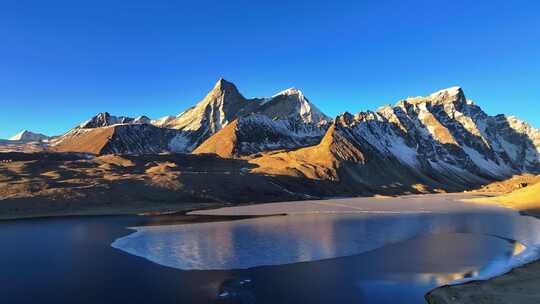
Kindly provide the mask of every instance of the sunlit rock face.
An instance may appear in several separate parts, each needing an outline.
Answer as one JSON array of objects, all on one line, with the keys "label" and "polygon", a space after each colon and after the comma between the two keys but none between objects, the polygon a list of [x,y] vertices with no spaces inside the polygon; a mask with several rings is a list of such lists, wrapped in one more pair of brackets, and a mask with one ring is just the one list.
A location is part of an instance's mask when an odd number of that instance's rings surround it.
[{"label": "sunlit rock face", "polygon": [[[537,220],[501,213],[488,214],[474,213],[460,213],[448,214],[426,213],[425,214],[379,215],[364,216],[360,215],[302,215],[275,217],[226,222],[163,226],[136,227],[136,232],[115,241],[113,247],[162,265],[184,270],[210,270],[241,269],[269,265],[279,265],[328,259],[355,255],[375,250],[382,250],[397,243],[416,244],[412,254],[426,257],[443,247],[440,243],[442,238],[449,251],[461,255],[463,264],[451,262],[449,257],[448,265],[438,265],[422,269],[418,275],[425,276],[432,272],[443,278],[454,278],[491,276],[535,258],[540,240],[540,225]],[[417,238],[425,238],[415,243],[408,243]],[[426,258],[416,262],[421,264]]]}]

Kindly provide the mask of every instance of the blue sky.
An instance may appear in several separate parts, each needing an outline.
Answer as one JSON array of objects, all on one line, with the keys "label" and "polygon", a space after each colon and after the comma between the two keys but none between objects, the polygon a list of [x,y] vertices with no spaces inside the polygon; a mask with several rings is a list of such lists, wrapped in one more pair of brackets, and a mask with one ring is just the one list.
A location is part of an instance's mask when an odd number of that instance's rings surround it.
[{"label": "blue sky", "polygon": [[106,111],[118,115],[145,115],[155,118],[169,114],[177,114],[201,99],[220,76],[234,82],[246,97],[267,96],[292,86],[300,88],[320,109],[332,116],[344,111],[356,112],[391,103],[408,96],[426,95],[439,89],[458,85],[464,88],[466,94],[490,114],[506,113],[517,115],[540,128],[540,1],[438,1],[332,1],[213,1],[44,1],[4,0],[0,12],[0,138],[8,137],[23,129],[57,135],[99,112]]}]

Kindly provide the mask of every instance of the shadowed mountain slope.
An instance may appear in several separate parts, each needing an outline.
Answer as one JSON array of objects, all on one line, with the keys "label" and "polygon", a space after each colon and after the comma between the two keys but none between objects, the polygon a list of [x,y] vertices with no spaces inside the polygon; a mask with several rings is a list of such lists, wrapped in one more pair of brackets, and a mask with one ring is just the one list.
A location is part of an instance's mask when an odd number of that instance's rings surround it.
[{"label": "shadowed mountain slope", "polygon": [[63,136],[50,148],[52,151],[89,153],[98,155],[103,154],[149,154],[167,152],[173,150],[175,141],[181,134],[175,130],[161,128],[146,124],[120,124],[111,126],[96,128],[77,128],[72,130]]}]

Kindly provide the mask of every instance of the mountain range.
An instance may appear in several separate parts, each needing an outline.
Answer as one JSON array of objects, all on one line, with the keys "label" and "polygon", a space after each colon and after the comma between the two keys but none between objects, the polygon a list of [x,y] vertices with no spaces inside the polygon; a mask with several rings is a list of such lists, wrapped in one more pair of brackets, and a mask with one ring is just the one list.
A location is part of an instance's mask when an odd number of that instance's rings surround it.
[{"label": "mountain range", "polygon": [[458,87],[448,88],[424,97],[410,97],[379,109],[355,114],[343,113],[332,119],[319,110],[299,89],[291,88],[266,98],[245,98],[233,83],[220,78],[210,92],[198,104],[175,116],[167,116],[153,120],[145,116],[135,117],[113,116],[106,112],[100,113],[70,130],[63,135],[51,139],[26,135],[30,140],[46,141],[45,150],[57,152],[74,152],[96,154],[127,154],[134,155],[168,153],[215,154],[223,158],[243,159],[254,165],[253,173],[338,182],[343,193],[374,192],[381,189],[389,191],[440,191],[467,189],[522,173],[540,174],[540,131],[515,117],[502,115],[490,116],[472,101],[467,99],[462,89]]},{"label": "mountain range", "polygon": [[242,141],[235,153],[246,155],[270,150],[287,149],[316,144],[322,137],[331,120],[312,104],[299,90],[292,88],[268,98],[246,99],[238,90],[235,85],[221,78],[209,93],[199,103],[176,116],[166,116],[155,121],[143,116],[135,118],[113,116],[106,112],[98,114],[51,142],[51,149],[63,152],[84,152],[96,154],[142,154],[166,152],[188,153],[199,148],[203,151],[212,145],[206,140],[226,127],[230,128],[236,125],[238,130],[251,130],[247,132],[234,132]]}]

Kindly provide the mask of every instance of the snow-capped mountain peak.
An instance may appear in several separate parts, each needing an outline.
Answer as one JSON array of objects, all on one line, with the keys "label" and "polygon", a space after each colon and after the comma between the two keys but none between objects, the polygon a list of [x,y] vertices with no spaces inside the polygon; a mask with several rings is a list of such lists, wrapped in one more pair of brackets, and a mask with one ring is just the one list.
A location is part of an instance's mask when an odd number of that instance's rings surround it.
[{"label": "snow-capped mountain peak", "polygon": [[132,122],[132,123],[137,124],[150,124],[152,120],[146,116],[142,115],[135,118]]},{"label": "snow-capped mountain peak", "polygon": [[139,116],[135,118],[128,117],[124,116],[115,116],[111,115],[107,112],[101,112],[79,125],[79,128],[84,129],[88,129],[104,127],[111,126],[119,124],[148,124],[152,121],[146,116]]},{"label": "snow-capped mountain peak", "polygon": [[271,99],[264,102],[258,111],[259,112],[272,118],[281,119],[286,119],[298,116],[304,123],[316,123],[331,120],[306,98],[302,91],[293,87],[275,94]]},{"label": "snow-capped mountain peak", "polygon": [[233,83],[228,81],[223,78],[219,78],[214,86],[213,90],[226,91],[231,91],[238,92],[237,88],[236,87]]},{"label": "snow-capped mountain peak", "polygon": [[291,95],[297,95],[302,98],[304,98],[303,92],[300,90],[294,87],[291,87],[276,94],[271,97],[273,98],[282,95],[288,96]]},{"label": "snow-capped mountain peak", "polygon": [[108,112],[101,112],[79,125],[79,127],[84,129],[91,128],[95,128],[113,125],[125,120],[125,117],[118,117],[110,115]]},{"label": "snow-capped mountain peak", "polygon": [[197,132],[203,128],[208,128],[211,134],[220,129],[225,125],[234,120],[240,110],[245,107],[247,101],[240,93],[234,84],[222,78],[220,78],[209,93],[198,103],[194,106],[179,114],[176,119],[168,122],[165,126],[171,128]]},{"label": "snow-capped mountain peak", "polygon": [[431,94],[430,97],[434,98],[438,98],[442,96],[454,96],[463,95],[463,91],[461,87],[457,86],[456,86],[448,88],[444,89],[443,89]]},{"label": "snow-capped mountain peak", "polygon": [[24,130],[19,133],[9,138],[9,140],[14,141],[43,141],[49,139],[49,137],[45,135],[37,133],[34,133],[27,130]]},{"label": "snow-capped mountain peak", "polygon": [[162,127],[167,124],[174,120],[176,117],[177,116],[168,115],[163,117],[162,117],[158,119],[152,120],[151,119],[151,124],[156,125],[154,126]]},{"label": "snow-capped mountain peak", "polygon": [[443,89],[433,93],[428,96],[424,96],[410,97],[397,103],[396,106],[404,107],[406,104],[419,105],[440,105],[463,104],[472,104],[472,102],[467,100],[463,91],[461,87],[457,86]]}]

